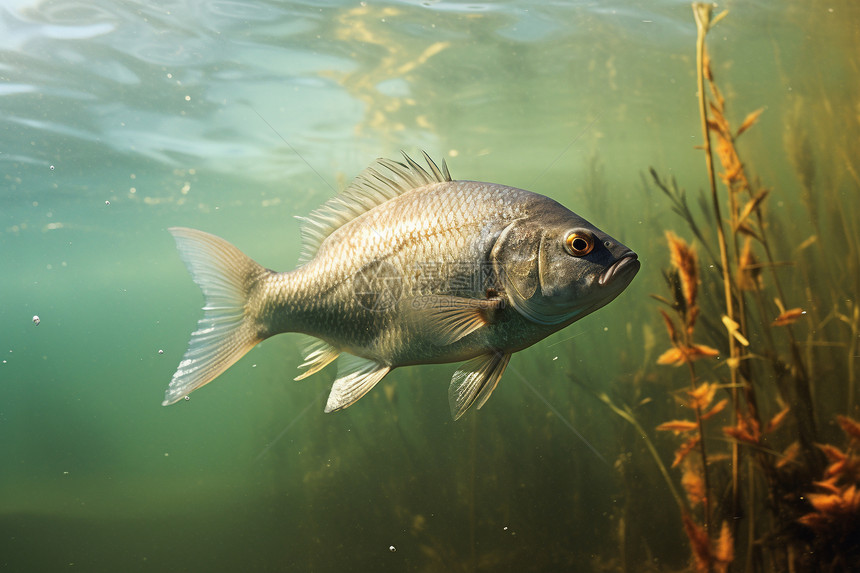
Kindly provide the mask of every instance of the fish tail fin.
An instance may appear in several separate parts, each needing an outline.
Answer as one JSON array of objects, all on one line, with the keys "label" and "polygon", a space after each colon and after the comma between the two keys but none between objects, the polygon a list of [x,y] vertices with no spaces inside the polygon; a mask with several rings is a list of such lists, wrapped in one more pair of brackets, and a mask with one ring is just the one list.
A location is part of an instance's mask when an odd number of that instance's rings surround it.
[{"label": "fish tail fin", "polygon": [[188,348],[172,377],[162,405],[173,404],[217,377],[267,336],[260,330],[256,314],[249,310],[248,300],[259,284],[272,272],[262,267],[226,241],[208,233],[187,228],[175,227],[169,229],[175,240],[180,256],[205,296],[204,315],[199,321],[197,329],[192,333]]}]

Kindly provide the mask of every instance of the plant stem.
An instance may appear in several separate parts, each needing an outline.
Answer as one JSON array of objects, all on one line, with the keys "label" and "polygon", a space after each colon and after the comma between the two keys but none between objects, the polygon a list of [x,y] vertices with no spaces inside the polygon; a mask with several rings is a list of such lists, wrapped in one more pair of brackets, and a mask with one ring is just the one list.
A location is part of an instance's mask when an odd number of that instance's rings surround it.
[{"label": "plant stem", "polygon": [[603,402],[617,415],[632,425],[635,429],[642,437],[649,452],[654,460],[666,483],[669,490],[677,503],[682,513],[687,512],[683,499],[676,488],[666,468],[661,459],[659,454],[645,431],[633,415],[628,406],[625,405],[624,409],[617,407],[605,393],[595,394],[596,397]]},{"label": "plant stem", "polygon": [[[701,407],[697,399],[695,409],[695,413],[699,436],[699,441],[700,453],[702,461],[702,473],[705,495],[703,499],[703,523],[706,530],[710,530],[710,518],[711,514],[710,509],[711,505],[710,501],[711,495],[710,483],[708,471],[707,451],[705,441],[704,426]],[[691,383],[691,391],[696,391],[696,379],[695,370],[692,362],[687,362],[689,370]],[[691,342],[688,336],[687,345],[689,348]]]},{"label": "plant stem", "polygon": [[[734,306],[729,272],[727,243],[721,214],[720,203],[717,190],[710,138],[705,88],[705,39],[712,22],[712,5],[704,3],[693,3],[693,10],[697,28],[696,58],[697,64],[697,81],[699,105],[704,144],[705,156],[715,220],[719,243],[726,312],[729,319],[735,321]],[[728,338],[730,354],[729,366],[731,378],[731,392],[733,415],[737,419],[738,405],[738,385],[737,381],[738,353],[737,344],[733,335],[729,334]],[[732,441],[732,515],[737,517],[739,508],[739,447],[737,441]]]}]

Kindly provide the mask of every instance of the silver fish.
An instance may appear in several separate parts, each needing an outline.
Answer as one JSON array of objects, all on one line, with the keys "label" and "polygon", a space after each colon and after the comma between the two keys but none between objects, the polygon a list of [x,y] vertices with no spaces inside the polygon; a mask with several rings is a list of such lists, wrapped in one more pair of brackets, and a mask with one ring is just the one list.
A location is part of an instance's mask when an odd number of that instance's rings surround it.
[{"label": "silver fish", "polygon": [[641,266],[634,252],[558,203],[540,194],[496,184],[452,179],[444,160],[441,169],[424,153],[428,171],[404,154],[405,164],[381,158],[356,177],[349,187],[303,220],[304,247],[300,267],[282,274],[262,267],[227,242],[210,234],[186,228],[171,228],[181,257],[205,296],[204,314],[167,389],[163,405],[171,405],[217,377],[259,342],[282,332],[299,332],[315,337],[300,368],[307,368],[296,380],[312,375],[342,355],[325,411],[345,409],[363,396],[394,368],[410,365],[466,361],[454,374],[449,387],[449,405],[456,420],[474,404],[480,409],[494,390],[513,353],[528,347],[610,302],[625,289]]}]

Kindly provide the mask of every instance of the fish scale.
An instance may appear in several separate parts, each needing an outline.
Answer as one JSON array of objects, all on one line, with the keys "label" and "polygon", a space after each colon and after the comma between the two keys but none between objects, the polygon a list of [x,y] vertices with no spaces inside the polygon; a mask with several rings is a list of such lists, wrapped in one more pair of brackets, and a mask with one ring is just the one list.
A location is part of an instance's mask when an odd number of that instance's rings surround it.
[{"label": "fish scale", "polygon": [[293,271],[277,272],[263,268],[221,238],[193,229],[172,228],[179,252],[207,299],[203,315],[166,393],[164,404],[172,404],[217,377],[260,341],[283,332],[302,332],[316,339],[308,348],[301,380],[342,356],[326,407],[327,413],[351,406],[394,368],[411,365],[468,361],[455,372],[449,386],[449,405],[456,420],[474,404],[480,409],[495,388],[512,355],[608,303],[624,290],[641,266],[634,252],[550,198],[512,187],[490,183],[452,180],[444,161],[441,169],[424,153],[429,172],[404,154],[406,164],[380,159],[369,167],[342,193],[303,219],[303,264]]}]

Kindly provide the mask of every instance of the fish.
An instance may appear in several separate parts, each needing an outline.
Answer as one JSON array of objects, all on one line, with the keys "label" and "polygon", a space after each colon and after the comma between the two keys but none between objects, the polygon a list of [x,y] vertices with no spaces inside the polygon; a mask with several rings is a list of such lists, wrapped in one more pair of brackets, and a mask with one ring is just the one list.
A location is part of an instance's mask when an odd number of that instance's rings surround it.
[{"label": "fish", "polygon": [[297,269],[280,273],[261,266],[225,240],[203,231],[180,227],[170,228],[181,257],[204,296],[203,315],[167,388],[163,405],[174,404],[216,378],[260,342],[283,332],[301,333],[312,337],[296,380],[308,378],[337,359],[338,370],[325,406],[325,413],[341,410],[355,403],[394,369],[406,366],[463,362],[453,375],[448,388],[449,408],[455,421],[473,406],[481,409],[496,387],[513,355],[606,305],[624,291],[641,267],[636,253],[550,197],[500,184],[452,179],[444,159],[439,166],[423,151],[426,168],[403,152],[403,162],[381,158],[362,171],[346,189],[301,220],[303,247]]}]

